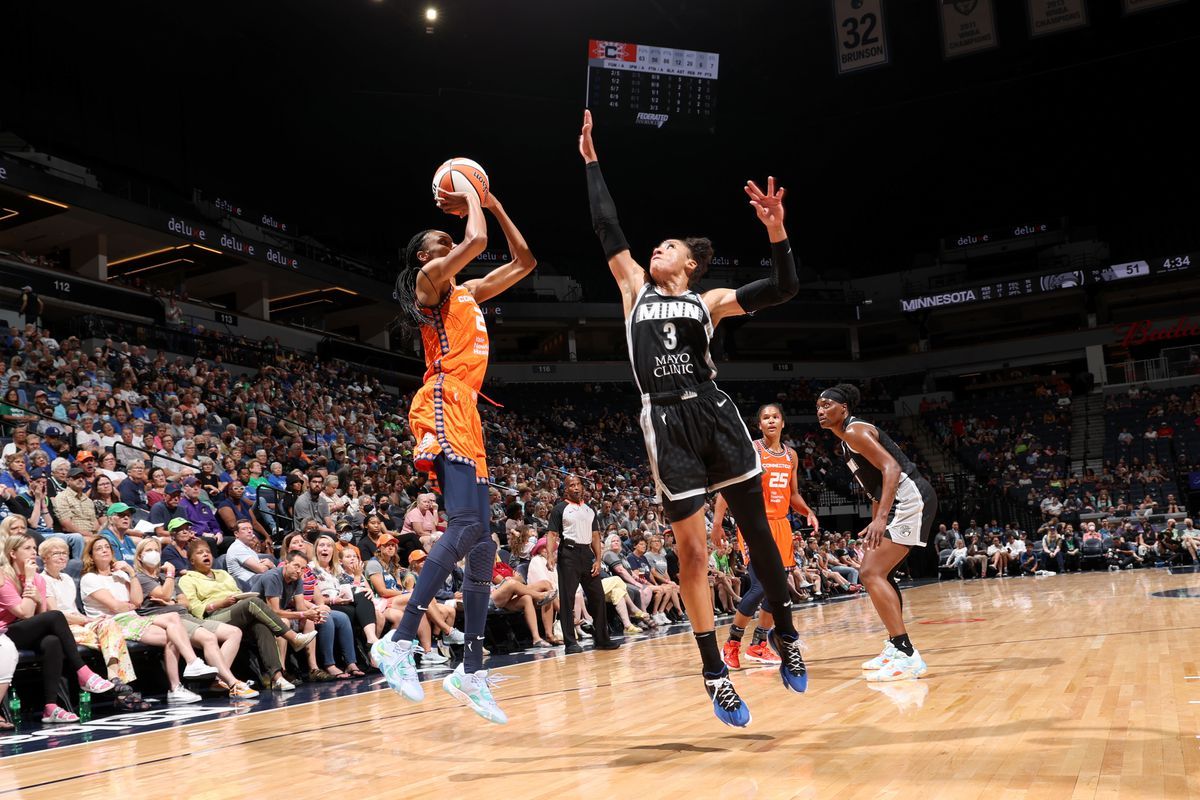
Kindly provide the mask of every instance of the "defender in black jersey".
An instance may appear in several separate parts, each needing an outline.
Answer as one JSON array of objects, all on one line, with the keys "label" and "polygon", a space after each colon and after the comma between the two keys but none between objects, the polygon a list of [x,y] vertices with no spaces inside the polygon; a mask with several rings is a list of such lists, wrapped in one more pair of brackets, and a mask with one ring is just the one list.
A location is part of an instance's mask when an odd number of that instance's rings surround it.
[{"label": "defender in black jersey", "polygon": [[861,398],[858,389],[851,384],[841,384],[821,392],[816,404],[818,423],[838,436],[841,454],[854,477],[872,501],[872,520],[860,534],[865,540],[865,553],[860,572],[861,580],[890,636],[880,656],[862,664],[868,681],[890,681],[917,678],[927,672],[926,664],[911,643],[904,624],[902,596],[891,575],[913,546],[926,546],[937,508],[937,497],[931,485],[889,436],[872,424],[851,415]]},{"label": "defender in black jersey", "polygon": [[798,291],[798,278],[784,226],[783,189],[776,190],[774,179],[769,177],[766,192],[750,181],[744,188],[771,241],[773,270],[770,276],[735,289],[717,288],[699,294],[693,288],[712,259],[712,244],[704,238],[665,239],[652,252],[648,271],[635,261],[618,223],[615,207],[603,180],[592,140],[590,112],[585,113],[579,144],[586,166],[593,225],[622,294],[630,359],[642,401],[641,423],[655,484],[678,544],[681,589],[702,656],[706,688],[718,720],[740,728],[750,722],[750,712],[733,687],[716,642],[710,589],[707,580],[707,534],[703,510],[706,493],[721,490],[752,552],[763,554],[760,574],[768,600],[779,612],[767,640],[781,657],[780,674],[787,689],[802,693],[808,681],[791,615],[786,579],[765,513],[758,454],[733,401],[712,382],[717,372],[708,351],[714,328],[723,318],[745,314],[787,301]]}]

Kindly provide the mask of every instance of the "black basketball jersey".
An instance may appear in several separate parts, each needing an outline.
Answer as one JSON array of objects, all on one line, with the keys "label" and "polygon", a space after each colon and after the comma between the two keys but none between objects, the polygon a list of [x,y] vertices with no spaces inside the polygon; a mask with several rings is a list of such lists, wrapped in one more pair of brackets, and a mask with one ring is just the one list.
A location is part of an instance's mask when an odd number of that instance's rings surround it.
[{"label": "black basketball jersey", "polygon": [[[852,449],[846,442],[841,441],[841,451],[848,467],[857,481],[872,500],[877,502],[882,495],[883,477],[881,470],[875,466],[866,458]],[[845,420],[844,427],[857,423],[871,426],[876,429],[878,440],[883,448],[896,460],[903,474],[914,480],[922,477],[914,463],[905,455],[888,434],[870,423],[851,415]]]},{"label": "black basketball jersey", "polygon": [[649,394],[684,390],[714,379],[717,373],[709,351],[713,328],[711,318],[700,296],[693,290],[679,296],[661,295],[653,284],[646,284],[641,290],[626,322],[630,359],[639,392]]}]

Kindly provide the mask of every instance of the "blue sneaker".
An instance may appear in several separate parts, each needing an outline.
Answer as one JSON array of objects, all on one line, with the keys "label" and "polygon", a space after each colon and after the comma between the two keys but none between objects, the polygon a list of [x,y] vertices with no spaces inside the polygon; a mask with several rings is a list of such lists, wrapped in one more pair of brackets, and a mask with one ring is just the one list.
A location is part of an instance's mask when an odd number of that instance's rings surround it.
[{"label": "blue sneaker", "polygon": [[371,656],[387,681],[390,688],[408,700],[414,702],[421,702],[424,698],[424,690],[420,683],[413,654],[416,642],[394,642],[388,636],[372,645]]},{"label": "blue sneaker", "polygon": [[790,641],[786,641],[778,634],[776,629],[772,627],[767,636],[767,641],[771,649],[780,656],[781,662],[779,670],[785,687],[790,691],[798,693],[804,693],[807,687],[807,669],[802,656],[801,645],[798,637]]},{"label": "blue sneaker", "polygon": [[749,709],[739,696],[729,677],[728,671],[726,668],[720,675],[710,678],[705,674],[705,688],[713,703],[714,714],[722,723],[734,727],[746,727],[750,722],[752,717]]},{"label": "blue sneaker", "polygon": [[497,724],[506,724],[508,720],[507,716],[498,706],[491,692],[491,686],[495,683],[495,679],[491,678],[487,670],[481,670],[470,675],[466,674],[464,666],[460,663],[456,670],[443,680],[443,688],[454,697],[464,703],[487,721]]}]

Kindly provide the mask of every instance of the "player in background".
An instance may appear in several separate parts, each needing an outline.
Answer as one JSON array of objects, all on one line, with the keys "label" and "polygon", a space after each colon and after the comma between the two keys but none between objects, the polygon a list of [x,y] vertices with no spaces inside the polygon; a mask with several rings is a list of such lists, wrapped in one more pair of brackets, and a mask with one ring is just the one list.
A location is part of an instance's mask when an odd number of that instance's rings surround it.
[{"label": "player in background", "polygon": [[733,401],[712,382],[717,373],[709,352],[713,331],[723,318],[746,314],[786,302],[799,291],[796,268],[784,224],[783,192],[769,177],[765,193],[751,182],[744,189],[771,242],[772,266],[769,276],[735,289],[715,288],[700,294],[693,289],[711,261],[712,244],[705,238],[665,239],[652,251],[648,271],[633,258],[602,175],[592,139],[592,118],[586,110],[578,145],[585,164],[592,222],[621,295],[634,380],[642,397],[641,425],[656,489],[677,542],[681,590],[701,655],[704,684],[718,720],[740,728],[750,723],[751,713],[734,687],[716,641],[711,593],[707,582],[708,538],[703,510],[706,494],[721,490],[752,551],[763,554],[760,573],[767,598],[779,612],[768,642],[781,655],[780,675],[787,690],[801,692],[807,687],[807,674],[790,611],[791,603],[778,551],[774,546],[765,511],[758,455]]},{"label": "player in background", "polygon": [[[761,477],[767,517],[773,539],[782,559],[785,576],[795,565],[791,526],[788,516],[789,508],[806,517],[814,531],[820,530],[818,517],[799,492],[798,470],[799,460],[795,451],[780,440],[785,423],[781,406],[772,403],[759,407],[757,418],[762,437],[754,441],[763,469]],[[741,641],[755,611],[761,608],[752,643],[745,653],[747,660],[770,664],[780,664],[780,659],[765,642],[774,624],[769,602],[765,600],[763,585],[756,572],[755,563],[739,529],[736,537],[748,564],[749,589],[744,591],[733,620],[728,639],[723,649],[723,660],[730,669],[741,669]],[[720,546],[724,540],[723,522],[728,508],[723,496],[718,494],[714,507],[714,516],[711,537],[714,545]]]},{"label": "player in background", "polygon": [[894,570],[907,556],[911,547],[925,547],[937,512],[937,496],[930,484],[890,437],[874,425],[853,415],[853,411],[860,401],[860,391],[852,384],[839,384],[820,393],[816,405],[818,423],[840,439],[840,451],[854,477],[872,501],[872,520],[860,534],[866,551],[860,572],[861,580],[887,630],[889,638],[880,656],[862,664],[868,681],[893,681],[921,677],[927,670],[927,666],[909,639],[903,619],[903,602],[899,588],[893,577]]},{"label": "player in background", "polygon": [[[448,521],[446,530],[432,548],[395,633],[378,641],[371,652],[392,689],[416,703],[425,697],[413,659],[417,628],[434,596],[458,561],[466,558],[463,589],[465,647],[464,662],[443,681],[443,688],[489,721],[502,724],[508,720],[491,695],[488,673],[482,666],[484,633],[496,546],[490,535],[490,510],[485,449],[477,402],[488,364],[489,336],[480,304],[511,288],[537,266],[527,243],[494,194],[488,193],[482,204],[476,193],[439,193],[436,204],[445,212],[466,218],[466,230],[460,243],[441,230],[423,230],[413,237],[404,251],[404,268],[397,280],[396,294],[405,321],[420,332],[427,367],[422,388],[415,395],[410,408],[410,427],[417,444],[414,453],[415,467],[432,474],[442,490]],[[499,222],[514,260],[477,279],[456,283],[455,276],[487,247],[486,207]]]}]

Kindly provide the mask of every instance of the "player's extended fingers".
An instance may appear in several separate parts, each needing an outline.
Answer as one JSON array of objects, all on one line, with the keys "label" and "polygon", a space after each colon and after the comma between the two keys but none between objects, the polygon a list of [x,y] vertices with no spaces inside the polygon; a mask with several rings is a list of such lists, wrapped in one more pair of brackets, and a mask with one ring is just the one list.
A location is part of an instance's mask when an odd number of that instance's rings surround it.
[{"label": "player's extended fingers", "polygon": [[766,195],[770,196],[775,196],[775,180],[773,176],[768,176],[768,182]]},{"label": "player's extended fingers", "polygon": [[764,195],[761,189],[753,180],[749,180],[744,188],[747,194],[753,197],[760,198],[764,196]]}]

